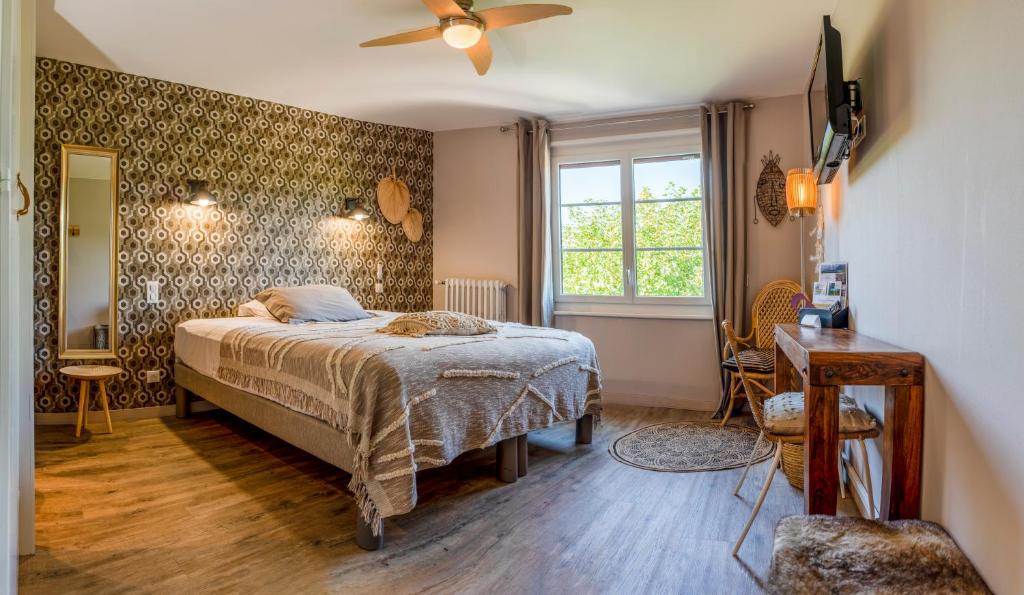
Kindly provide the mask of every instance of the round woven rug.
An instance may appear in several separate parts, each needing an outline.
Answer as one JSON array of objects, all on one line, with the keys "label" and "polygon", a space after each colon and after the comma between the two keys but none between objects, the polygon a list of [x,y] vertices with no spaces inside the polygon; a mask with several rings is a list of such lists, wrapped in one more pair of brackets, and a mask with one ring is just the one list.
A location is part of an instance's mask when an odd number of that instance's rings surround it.
[{"label": "round woven rug", "polygon": [[[680,421],[657,424],[636,430],[615,440],[608,449],[613,457],[623,463],[643,469],[668,472],[690,472],[722,470],[744,467],[757,440],[758,430],[730,424],[723,427],[717,421]],[[754,462],[764,461],[774,453],[774,444],[763,440],[754,456]]]}]

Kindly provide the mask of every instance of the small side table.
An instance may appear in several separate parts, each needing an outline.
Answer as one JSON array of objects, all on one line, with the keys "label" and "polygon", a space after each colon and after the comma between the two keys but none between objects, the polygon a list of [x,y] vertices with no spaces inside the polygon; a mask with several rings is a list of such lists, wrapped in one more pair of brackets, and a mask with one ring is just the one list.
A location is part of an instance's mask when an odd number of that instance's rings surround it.
[{"label": "small side table", "polygon": [[122,370],[118,367],[102,365],[77,365],[60,368],[61,373],[75,380],[80,380],[79,403],[75,436],[80,437],[81,430],[86,424],[90,398],[89,384],[92,380],[97,383],[99,388],[99,397],[106,419],[108,433],[113,433],[112,424],[110,416],[106,384],[107,380],[120,374]]}]

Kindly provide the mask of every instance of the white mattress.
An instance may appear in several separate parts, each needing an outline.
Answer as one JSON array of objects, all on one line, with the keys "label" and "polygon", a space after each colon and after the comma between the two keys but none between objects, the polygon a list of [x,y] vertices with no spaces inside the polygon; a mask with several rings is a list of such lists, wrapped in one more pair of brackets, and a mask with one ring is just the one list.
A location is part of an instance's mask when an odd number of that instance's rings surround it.
[{"label": "white mattress", "polygon": [[252,317],[233,317],[233,318],[199,319],[187,321],[176,326],[174,345],[176,357],[192,369],[206,376],[216,378],[219,365],[221,340],[227,332],[239,327],[256,325],[281,326],[281,322],[264,318]]},{"label": "white mattress", "polygon": [[[216,378],[220,361],[220,345],[225,333],[242,326],[266,325],[272,327],[285,324],[273,319],[254,317],[233,317],[229,318],[195,319],[178,324],[175,331],[174,348],[177,358],[191,368],[205,376]],[[391,312],[376,310],[367,310],[374,316],[387,315]]]}]

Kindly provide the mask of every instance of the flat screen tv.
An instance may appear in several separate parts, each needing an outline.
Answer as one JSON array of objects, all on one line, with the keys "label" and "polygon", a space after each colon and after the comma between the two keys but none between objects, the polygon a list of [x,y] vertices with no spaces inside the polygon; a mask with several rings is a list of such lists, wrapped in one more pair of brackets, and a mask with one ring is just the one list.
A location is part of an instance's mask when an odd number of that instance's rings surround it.
[{"label": "flat screen tv", "polygon": [[811,157],[819,184],[826,184],[832,181],[844,158],[848,157],[851,132],[851,108],[843,73],[841,34],[831,25],[829,16],[824,16],[822,29],[806,92],[808,115],[810,125]]}]

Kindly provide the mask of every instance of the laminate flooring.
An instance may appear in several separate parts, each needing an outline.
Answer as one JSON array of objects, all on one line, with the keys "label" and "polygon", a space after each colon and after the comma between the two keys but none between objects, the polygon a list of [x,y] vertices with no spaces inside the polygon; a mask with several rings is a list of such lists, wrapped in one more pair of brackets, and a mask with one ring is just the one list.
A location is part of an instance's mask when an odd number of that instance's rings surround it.
[{"label": "laminate flooring", "polygon": [[[37,427],[37,553],[19,562],[19,585],[23,593],[323,593],[758,593],[769,565],[774,525],[783,516],[802,513],[802,497],[779,472],[738,560],[730,550],[756,498],[769,462],[755,466],[739,498],[730,493],[742,470],[677,474],[641,470],[617,462],[608,454],[609,441],[633,429],[661,421],[708,418],[708,414],[656,408],[608,406],[592,445],[574,445],[574,423],[530,433],[530,474],[511,485],[495,480],[494,448],[467,453],[448,466],[418,473],[419,504],[411,513],[385,520],[385,547],[377,552],[363,552],[354,544],[355,508],[345,473],[222,411],[203,413],[186,420],[167,418],[117,422],[114,435],[84,433],[77,441],[70,426]],[[850,499],[839,502],[843,514],[857,514]]]}]

